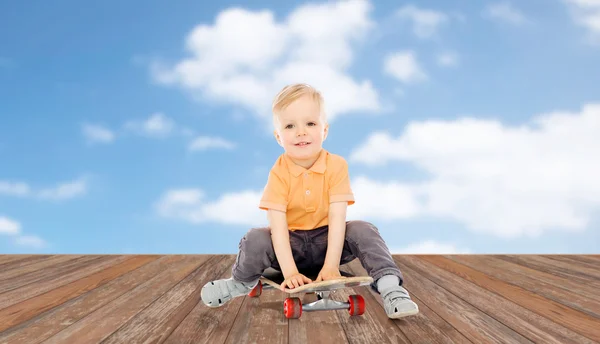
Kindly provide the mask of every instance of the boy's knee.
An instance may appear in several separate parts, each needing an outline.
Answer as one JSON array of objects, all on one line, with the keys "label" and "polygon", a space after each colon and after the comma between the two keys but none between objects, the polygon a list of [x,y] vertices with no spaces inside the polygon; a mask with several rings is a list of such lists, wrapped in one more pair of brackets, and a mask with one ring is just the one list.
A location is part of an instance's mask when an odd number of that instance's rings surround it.
[{"label": "boy's knee", "polygon": [[348,222],[346,229],[346,235],[351,236],[358,239],[367,239],[380,234],[376,226],[369,222],[361,220],[353,220]]},{"label": "boy's knee", "polygon": [[268,227],[256,227],[258,228],[253,228],[247,232],[240,242],[240,249],[243,247],[246,252],[263,252],[268,249],[272,247],[272,242],[270,230]]}]

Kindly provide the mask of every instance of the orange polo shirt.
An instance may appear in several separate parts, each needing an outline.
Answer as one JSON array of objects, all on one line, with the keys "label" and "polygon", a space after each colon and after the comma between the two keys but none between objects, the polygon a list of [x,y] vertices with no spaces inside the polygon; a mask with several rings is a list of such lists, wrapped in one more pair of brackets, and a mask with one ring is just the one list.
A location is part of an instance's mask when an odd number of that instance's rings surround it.
[{"label": "orange polo shirt", "polygon": [[258,207],[264,210],[273,209],[285,212],[289,230],[311,230],[328,224],[329,203],[333,202],[346,201],[350,205],[354,204],[354,198],[350,183],[347,163],[343,157],[328,152],[323,148],[317,160],[309,170],[296,164],[284,153],[277,160],[270,171],[267,183]]}]

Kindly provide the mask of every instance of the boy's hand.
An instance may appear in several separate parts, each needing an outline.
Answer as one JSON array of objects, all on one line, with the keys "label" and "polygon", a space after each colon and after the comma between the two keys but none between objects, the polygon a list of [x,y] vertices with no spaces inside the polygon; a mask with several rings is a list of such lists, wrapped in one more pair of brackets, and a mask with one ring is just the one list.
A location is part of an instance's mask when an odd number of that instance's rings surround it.
[{"label": "boy's hand", "polygon": [[296,273],[292,275],[289,275],[291,276],[285,278],[285,279],[280,286],[282,290],[286,288],[291,289],[293,289],[302,285],[311,283],[312,281],[301,273]]},{"label": "boy's hand", "polygon": [[326,265],[324,265],[319,274],[315,282],[317,282],[335,279],[345,278],[345,277],[341,275],[338,268]]}]

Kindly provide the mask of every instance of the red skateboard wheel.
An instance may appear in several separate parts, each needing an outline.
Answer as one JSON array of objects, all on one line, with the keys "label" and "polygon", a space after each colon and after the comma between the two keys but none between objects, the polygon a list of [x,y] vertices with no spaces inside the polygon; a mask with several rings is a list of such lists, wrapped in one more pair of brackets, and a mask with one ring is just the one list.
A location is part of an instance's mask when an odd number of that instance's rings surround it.
[{"label": "red skateboard wheel", "polygon": [[284,302],[284,313],[285,317],[289,319],[296,318],[296,319],[300,317],[302,313],[302,304],[300,299],[296,297],[294,298],[286,298]]},{"label": "red skateboard wheel", "polygon": [[364,314],[365,308],[365,303],[364,298],[360,295],[350,295],[349,298],[349,313],[351,316]]}]

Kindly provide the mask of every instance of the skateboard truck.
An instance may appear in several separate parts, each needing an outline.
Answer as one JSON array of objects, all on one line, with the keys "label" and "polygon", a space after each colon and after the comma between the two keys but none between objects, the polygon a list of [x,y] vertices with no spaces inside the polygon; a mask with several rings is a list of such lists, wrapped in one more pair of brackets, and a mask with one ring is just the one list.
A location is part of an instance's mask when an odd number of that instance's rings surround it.
[{"label": "skateboard truck", "polygon": [[[365,303],[364,298],[360,295],[350,295],[347,302],[336,301],[331,299],[330,296],[331,291],[318,291],[314,292],[317,296],[318,300],[303,305],[299,297],[289,297],[284,300],[283,307],[285,317],[289,319],[295,318],[299,318],[303,312],[321,311],[328,310],[347,310],[351,316],[364,314],[365,308]],[[257,297],[261,294],[263,289],[277,289],[269,284],[263,284],[259,281],[255,287],[248,295],[251,297]]]}]

